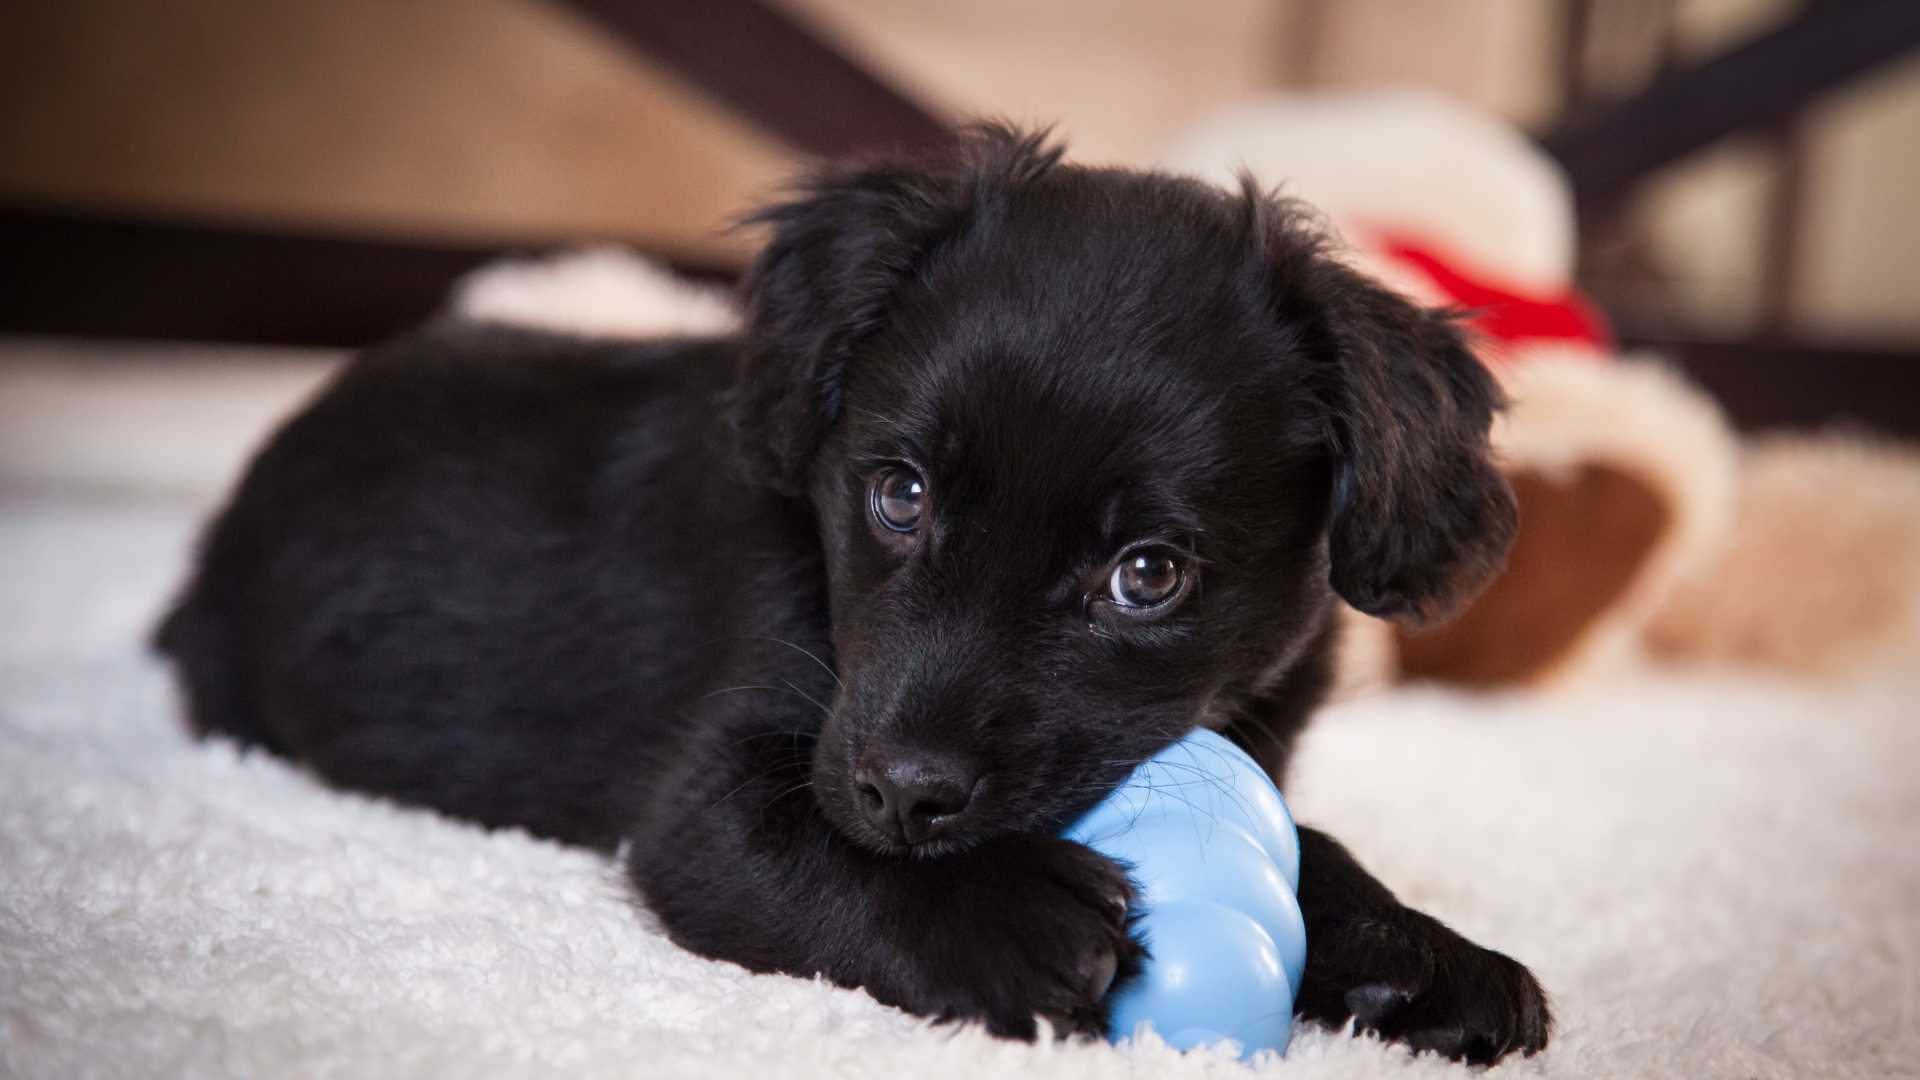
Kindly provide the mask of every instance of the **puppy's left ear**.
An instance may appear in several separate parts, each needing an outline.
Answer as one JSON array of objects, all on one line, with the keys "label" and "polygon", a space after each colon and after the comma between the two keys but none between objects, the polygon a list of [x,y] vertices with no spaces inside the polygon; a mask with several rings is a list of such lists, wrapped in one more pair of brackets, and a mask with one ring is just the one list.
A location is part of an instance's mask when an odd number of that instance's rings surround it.
[{"label": "puppy's left ear", "polygon": [[1284,319],[1308,330],[1306,343],[1316,362],[1314,382],[1326,409],[1333,470],[1329,546],[1332,588],[1352,606],[1368,614],[1417,622],[1444,619],[1475,597],[1501,568],[1518,524],[1514,494],[1490,458],[1489,427],[1504,400],[1491,375],[1468,347],[1450,315],[1416,306],[1325,254],[1325,242],[1290,206],[1266,204],[1265,259]]}]

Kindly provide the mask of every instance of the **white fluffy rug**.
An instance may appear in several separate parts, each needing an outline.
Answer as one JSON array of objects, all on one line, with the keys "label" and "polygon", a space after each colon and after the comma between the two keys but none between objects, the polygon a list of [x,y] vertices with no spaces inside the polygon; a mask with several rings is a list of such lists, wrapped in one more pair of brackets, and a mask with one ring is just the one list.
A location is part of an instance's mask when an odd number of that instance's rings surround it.
[{"label": "white fluffy rug", "polygon": [[[624,897],[609,864],[588,854],[327,790],[281,762],[185,739],[163,673],[141,655],[139,639],[181,571],[192,528],[245,441],[324,370],[316,361],[265,368],[64,362],[69,350],[31,343],[0,351],[0,775],[0,1074],[11,1076],[290,1075],[979,1076],[1243,1076],[1230,1054],[1176,1055],[1161,1046],[1017,1045],[923,1024],[854,993],[804,980],[754,975],[677,950]],[[1561,1028],[1546,1054],[1500,1067],[1508,1076],[1843,1077],[1920,1075],[1920,678],[1894,673],[1845,687],[1767,681],[1757,676],[1647,673],[1575,696],[1480,698],[1428,692],[1381,697],[1331,710],[1307,745],[1290,797],[1300,818],[1328,826],[1410,901],[1530,963],[1555,995]],[[1262,1074],[1308,1077],[1465,1075],[1462,1069],[1367,1040],[1302,1028],[1287,1059],[1259,1063]]]}]

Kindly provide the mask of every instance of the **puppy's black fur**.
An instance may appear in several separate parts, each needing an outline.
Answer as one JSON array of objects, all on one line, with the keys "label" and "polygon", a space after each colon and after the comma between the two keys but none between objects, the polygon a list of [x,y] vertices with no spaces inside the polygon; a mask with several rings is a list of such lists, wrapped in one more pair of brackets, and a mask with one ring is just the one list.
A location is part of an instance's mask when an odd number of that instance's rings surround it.
[{"label": "puppy's black fur", "polygon": [[[1102,1027],[1101,995],[1136,962],[1122,868],[1054,834],[1140,762],[1198,722],[1222,728],[1281,778],[1296,734],[1327,685],[1337,597],[1376,615],[1433,618],[1472,592],[1501,560],[1515,523],[1511,495],[1486,457],[1497,391],[1445,317],[1416,309],[1330,259],[1298,209],[1249,188],[1237,197],[1163,175],[1069,167],[1040,139],[988,128],[954,162],[831,170],[763,214],[773,236],[747,283],[748,328],[740,339],[603,345],[486,326],[442,324],[364,356],[267,446],[206,538],[198,573],[158,637],[177,662],[197,729],[269,746],[340,784],[604,849],[626,842],[631,880],[677,942],[754,969],[824,975],[916,1012],[1031,1037],[1037,1015],[1077,1030]],[[1548,1006],[1526,970],[1402,906],[1330,839],[1304,829],[1301,895],[1311,950],[1298,1010],[1478,1062],[1546,1044]]]}]

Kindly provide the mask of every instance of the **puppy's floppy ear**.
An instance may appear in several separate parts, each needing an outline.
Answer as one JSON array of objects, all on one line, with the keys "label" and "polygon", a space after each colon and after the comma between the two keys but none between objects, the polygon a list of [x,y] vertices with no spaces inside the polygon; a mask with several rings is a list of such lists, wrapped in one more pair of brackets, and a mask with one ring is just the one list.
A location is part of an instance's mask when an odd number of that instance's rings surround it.
[{"label": "puppy's floppy ear", "polygon": [[1027,134],[1001,125],[982,125],[963,132],[950,157],[927,162],[867,165],[827,170],[801,182],[792,197],[757,212],[747,222],[772,225],[772,237],[743,283],[748,323],[741,367],[727,405],[749,476],[791,495],[804,491],[811,460],[839,413],[839,394],[847,364],[859,345],[883,325],[893,301],[936,247],[993,207],[1013,187],[1051,169],[1063,152],[1047,142],[1045,133]]},{"label": "puppy's floppy ear", "polygon": [[1303,344],[1315,360],[1315,389],[1325,406],[1333,468],[1329,548],[1332,586],[1349,604],[1368,614],[1422,621],[1444,618],[1476,596],[1501,567],[1518,523],[1513,493],[1490,459],[1489,426],[1504,402],[1494,379],[1468,348],[1450,315],[1418,307],[1327,255],[1324,240],[1298,209],[1248,187],[1281,316],[1304,330]]}]

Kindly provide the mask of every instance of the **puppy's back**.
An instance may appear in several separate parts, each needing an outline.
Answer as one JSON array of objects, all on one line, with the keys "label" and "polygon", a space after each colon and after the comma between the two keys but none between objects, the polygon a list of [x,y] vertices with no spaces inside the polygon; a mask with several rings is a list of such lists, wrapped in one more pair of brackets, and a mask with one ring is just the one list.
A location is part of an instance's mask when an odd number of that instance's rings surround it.
[{"label": "puppy's back", "polygon": [[[686,612],[693,599],[672,589],[610,589],[604,567],[617,558],[673,558],[647,548],[661,530],[636,525],[687,504],[682,491],[709,452],[713,394],[729,375],[731,346],[717,342],[598,344],[495,327],[443,323],[360,356],[266,443],[203,538],[192,579],[154,635],[154,646],[176,664],[191,726],[303,760],[333,780],[484,820],[597,843],[597,815],[581,807],[607,785],[591,761],[611,736],[575,720],[607,711],[588,697],[660,689],[661,673],[633,656]],[[537,790],[516,791],[512,776],[531,758],[565,752],[576,746],[579,766],[547,768]],[[589,676],[595,668],[624,672],[628,686]]]}]

